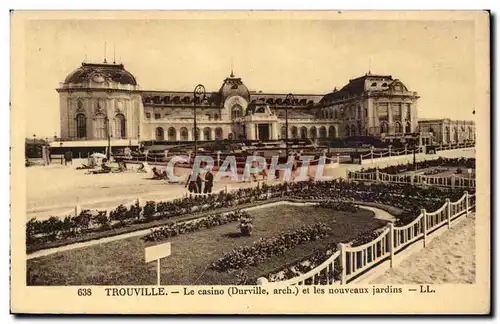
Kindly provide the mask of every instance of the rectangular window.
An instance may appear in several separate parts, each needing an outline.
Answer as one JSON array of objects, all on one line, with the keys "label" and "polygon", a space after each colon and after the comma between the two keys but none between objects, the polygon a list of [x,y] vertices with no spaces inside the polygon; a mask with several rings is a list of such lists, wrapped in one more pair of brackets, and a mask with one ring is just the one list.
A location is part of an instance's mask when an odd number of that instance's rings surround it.
[{"label": "rectangular window", "polygon": [[155,119],[161,119],[161,114],[159,113],[155,113]]},{"label": "rectangular window", "polygon": [[406,104],[406,118],[407,120],[411,120],[411,104]]},{"label": "rectangular window", "polygon": [[146,114],[146,118],[149,119],[151,118],[151,113],[147,112]]},{"label": "rectangular window", "polygon": [[391,106],[392,111],[393,115],[393,120],[398,121],[402,120],[401,119],[401,110],[402,106],[401,103],[393,103]]},{"label": "rectangular window", "polygon": [[388,104],[386,103],[379,103],[377,107],[377,114],[380,120],[387,120],[388,118]]}]

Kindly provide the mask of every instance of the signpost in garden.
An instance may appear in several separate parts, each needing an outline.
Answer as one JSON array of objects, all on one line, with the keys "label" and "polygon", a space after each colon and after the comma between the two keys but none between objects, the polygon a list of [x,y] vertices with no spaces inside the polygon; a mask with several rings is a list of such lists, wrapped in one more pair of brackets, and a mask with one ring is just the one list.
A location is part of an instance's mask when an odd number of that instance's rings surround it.
[{"label": "signpost in garden", "polygon": [[168,242],[166,243],[157,245],[145,248],[145,262],[148,263],[152,261],[157,261],[157,285],[160,285],[160,261],[161,259],[171,255],[171,244],[172,243]]}]

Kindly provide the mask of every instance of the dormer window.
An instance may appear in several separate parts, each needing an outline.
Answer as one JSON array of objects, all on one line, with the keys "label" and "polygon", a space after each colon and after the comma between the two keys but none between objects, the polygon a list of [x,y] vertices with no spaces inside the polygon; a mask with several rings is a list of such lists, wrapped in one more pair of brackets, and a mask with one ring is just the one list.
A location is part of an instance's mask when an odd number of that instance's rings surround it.
[{"label": "dormer window", "polygon": [[382,87],[386,87],[389,85],[387,83],[383,83],[382,86]]},{"label": "dormer window", "polygon": [[376,87],[377,85],[376,81],[375,83],[374,81],[371,85],[372,87]]}]

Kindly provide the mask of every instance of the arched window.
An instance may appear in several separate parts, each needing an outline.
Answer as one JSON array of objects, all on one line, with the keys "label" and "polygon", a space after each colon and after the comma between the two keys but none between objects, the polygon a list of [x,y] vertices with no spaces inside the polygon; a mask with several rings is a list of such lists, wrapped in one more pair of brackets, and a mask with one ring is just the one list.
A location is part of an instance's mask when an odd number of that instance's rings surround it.
[{"label": "arched window", "polygon": [[328,131],[329,135],[329,138],[333,139],[336,138],[336,130],[335,126],[330,126]]},{"label": "arched window", "polygon": [[345,136],[347,137],[351,136],[350,130],[350,126],[348,124],[345,128]]},{"label": "arched window", "polygon": [[187,141],[189,138],[188,133],[188,129],[186,127],[182,127],[180,130],[180,140],[185,141]]},{"label": "arched window", "polygon": [[336,109],[334,111],[334,119],[338,119],[338,113]]},{"label": "arched window", "polygon": [[94,127],[94,138],[99,139],[103,139],[107,138],[107,127],[104,114],[100,114],[95,117],[93,121]]},{"label": "arched window", "polygon": [[319,138],[323,138],[322,139],[327,137],[326,131],[326,127],[322,126],[319,129]]},{"label": "arched window", "polygon": [[473,127],[468,127],[468,138],[469,140],[473,140],[474,138],[474,134],[472,128]]},{"label": "arched window", "polygon": [[358,106],[357,111],[357,118],[360,119],[362,118],[362,113],[361,106]]},{"label": "arched window", "polygon": [[374,81],[371,85],[372,87],[376,87],[377,85],[376,81],[375,83]]},{"label": "arched window", "polygon": [[215,139],[218,140],[222,140],[223,138],[223,132],[222,128],[218,127],[215,130]]},{"label": "arched window", "polygon": [[175,141],[176,139],[176,133],[177,133],[175,128],[174,127],[170,127],[168,130],[168,140],[171,141]]},{"label": "arched window", "polygon": [[207,119],[210,121],[212,117],[210,114],[206,114]]},{"label": "arched window", "polygon": [[458,128],[454,128],[454,142],[457,143],[459,142],[459,135]]},{"label": "arched window", "polygon": [[309,130],[309,138],[314,139],[318,138],[317,137],[317,130],[315,126],[312,126]]},{"label": "arched window", "polygon": [[355,125],[351,125],[350,136],[356,136],[356,127]]},{"label": "arched window", "polygon": [[293,139],[297,139],[298,137],[298,130],[296,126],[293,126],[291,129],[291,136]]},{"label": "arched window", "polygon": [[300,138],[302,139],[306,139],[307,137],[307,128],[304,126],[300,128]]},{"label": "arched window", "polygon": [[383,134],[388,132],[388,126],[386,122],[381,122],[380,125],[380,133]]},{"label": "arched window", "polygon": [[287,127],[283,126],[281,128],[281,137],[282,139],[286,139],[286,128]]},{"label": "arched window", "polygon": [[115,136],[118,138],[126,138],[126,123],[125,116],[122,114],[117,114],[115,117]]},{"label": "arched window", "polygon": [[155,136],[156,140],[161,141],[165,140],[164,139],[164,129],[161,127],[157,127],[155,131]]},{"label": "arched window", "polygon": [[206,141],[212,140],[211,137],[211,128],[207,127],[205,127],[203,131],[204,136],[204,140],[208,140]]},{"label": "arched window", "polygon": [[395,133],[402,133],[402,125],[398,122],[396,122],[395,125]]},{"label": "arched window", "polygon": [[219,120],[219,116],[216,112],[214,115],[214,120]]},{"label": "arched window", "polygon": [[86,118],[84,114],[77,114],[76,118],[76,122],[77,138],[82,139],[80,138],[85,138],[87,137],[86,132],[87,134],[86,127]]},{"label": "arched window", "polygon": [[[408,122],[407,121],[406,126],[405,132],[407,133],[411,133],[411,124],[412,123]],[[432,127],[430,132],[433,133],[432,129]]]},{"label": "arched window", "polygon": [[239,118],[243,116],[243,109],[241,105],[236,104],[236,105],[233,106],[231,112],[231,117],[232,119]]}]

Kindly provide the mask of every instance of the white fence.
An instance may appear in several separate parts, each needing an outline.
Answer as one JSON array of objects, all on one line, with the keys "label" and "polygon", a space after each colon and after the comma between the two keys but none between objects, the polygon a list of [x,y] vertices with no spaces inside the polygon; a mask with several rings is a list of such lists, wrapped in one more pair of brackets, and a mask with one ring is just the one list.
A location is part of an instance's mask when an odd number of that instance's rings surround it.
[{"label": "white fence", "polygon": [[355,181],[391,183],[397,183],[421,186],[425,185],[442,187],[461,188],[476,188],[476,180],[472,177],[465,177],[454,174],[443,176],[431,176],[412,173],[406,174],[391,174],[383,173],[378,170],[370,172],[362,172],[348,171],[348,179]]},{"label": "white fence", "polygon": [[[370,160],[372,163],[374,159],[389,158],[394,157],[405,156],[411,154],[413,154],[413,149],[408,149],[405,145],[405,148],[401,150],[392,150],[391,146],[387,151],[378,152],[374,152],[372,149],[370,153],[360,155],[360,164],[366,164],[362,162],[365,161]],[[423,153],[424,151],[424,146],[420,146],[415,149],[415,154]]]},{"label": "white fence", "polygon": [[[366,164],[367,161],[373,163],[375,159],[389,158],[393,157],[404,156],[411,154],[413,154],[413,149],[406,146],[404,149],[398,150],[392,150],[390,145],[387,151],[379,152],[374,152],[373,149],[368,153],[360,155],[360,164]],[[475,142],[470,142],[468,143],[461,143],[440,145],[435,147],[435,151],[452,150],[458,149],[471,148],[475,147]],[[420,146],[415,149],[415,154],[425,153],[425,146]],[[362,162],[365,161],[365,163]]]},{"label": "white fence", "polygon": [[[301,285],[328,284],[346,284],[384,262],[389,261],[392,268],[395,256],[398,252],[422,239],[425,248],[428,240],[428,235],[446,225],[450,230],[452,221],[463,215],[468,216],[475,206],[475,195],[470,195],[466,191],[463,196],[454,203],[447,199],[443,206],[434,212],[427,212],[424,208],[418,217],[410,223],[401,227],[395,227],[392,222],[384,229],[377,238],[372,241],[360,246],[353,247],[343,243],[338,243],[338,250],[323,263],[307,273],[287,280],[275,282],[269,282],[266,278],[262,277],[257,280],[258,285]],[[336,264],[341,267],[340,280],[335,281],[333,274]]]}]

